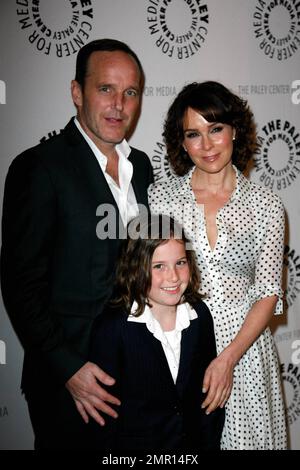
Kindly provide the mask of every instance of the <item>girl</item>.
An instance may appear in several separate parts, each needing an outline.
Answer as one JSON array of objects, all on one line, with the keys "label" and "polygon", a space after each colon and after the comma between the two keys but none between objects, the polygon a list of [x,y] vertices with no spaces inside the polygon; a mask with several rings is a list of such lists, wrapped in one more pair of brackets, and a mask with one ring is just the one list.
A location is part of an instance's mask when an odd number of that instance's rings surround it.
[{"label": "girl", "polygon": [[200,407],[205,397],[202,388],[204,372],[216,355],[213,321],[208,309],[198,293],[200,278],[193,251],[186,249],[188,241],[181,229],[170,217],[149,215],[150,221],[133,220],[131,226],[136,228],[136,233],[125,241],[117,269],[116,288],[116,298],[97,319],[93,328],[91,344],[90,360],[104,368],[117,381],[109,391],[120,398],[119,417],[115,420],[109,418],[103,428],[91,422],[93,447],[99,449],[109,448],[138,450],[187,449],[203,450],[218,449],[224,420],[224,411],[220,408],[208,414]]}]

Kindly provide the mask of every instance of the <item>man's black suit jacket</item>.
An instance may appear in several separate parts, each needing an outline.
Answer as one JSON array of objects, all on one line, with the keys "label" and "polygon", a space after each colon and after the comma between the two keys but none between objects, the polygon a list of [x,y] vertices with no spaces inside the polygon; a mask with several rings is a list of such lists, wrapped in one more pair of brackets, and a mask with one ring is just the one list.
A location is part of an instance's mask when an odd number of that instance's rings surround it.
[{"label": "man's black suit jacket", "polygon": [[108,417],[106,427],[102,428],[91,421],[90,425],[91,437],[90,442],[93,449],[152,450],[215,450],[219,448],[224,421],[224,410],[218,409],[207,416],[201,406],[206,396],[202,393],[202,385],[205,371],[210,362],[216,357],[216,351],[213,321],[206,303],[202,302],[194,306],[199,318],[190,321],[190,326],[182,331],[181,354],[177,380],[175,385],[161,344],[148,330],[145,324],[127,321],[128,314],[122,309],[109,307],[95,320],[91,337],[90,359],[97,364],[101,364],[117,380],[111,391],[121,398],[121,405],[118,409],[119,416],[117,420]]},{"label": "man's black suit jacket", "polygon": [[[6,180],[3,207],[1,265],[1,281],[3,297],[8,313],[25,350],[22,384],[24,391],[30,393],[46,381],[53,388],[61,386],[86,362],[90,332],[93,319],[100,313],[112,289],[114,269],[120,243],[118,239],[98,240],[96,233],[96,227],[101,218],[95,214],[99,204],[108,204],[114,207],[118,216],[118,208],[95,156],[72,120],[60,134],[18,156],[11,165]],[[147,206],[147,188],[152,181],[152,167],[145,153],[132,148],[129,158],[133,165],[132,184],[138,203]]]}]

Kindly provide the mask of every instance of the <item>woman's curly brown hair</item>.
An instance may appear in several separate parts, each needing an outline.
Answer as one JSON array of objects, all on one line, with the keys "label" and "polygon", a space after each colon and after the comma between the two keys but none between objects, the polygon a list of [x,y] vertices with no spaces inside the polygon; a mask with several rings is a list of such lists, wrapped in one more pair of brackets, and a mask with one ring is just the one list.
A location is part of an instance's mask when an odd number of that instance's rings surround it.
[{"label": "woman's curly brown hair", "polygon": [[232,162],[239,170],[243,171],[258,149],[258,144],[254,119],[253,114],[246,101],[234,94],[228,89],[220,83],[212,81],[208,81],[200,83],[192,83],[185,86],[177,96],[168,111],[164,126],[163,136],[166,144],[167,152],[167,158],[172,168],[176,175],[181,176],[185,175],[194,164],[185,150],[182,145],[184,139],[183,124],[183,120],[188,107],[200,113],[209,122],[217,122],[231,125],[236,131],[233,150]]}]

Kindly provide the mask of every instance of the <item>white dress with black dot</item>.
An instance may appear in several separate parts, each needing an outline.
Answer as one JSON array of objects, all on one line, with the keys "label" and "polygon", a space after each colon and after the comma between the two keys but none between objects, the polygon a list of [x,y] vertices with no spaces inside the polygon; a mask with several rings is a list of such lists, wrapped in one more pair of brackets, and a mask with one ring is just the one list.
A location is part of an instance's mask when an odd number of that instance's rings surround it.
[{"label": "white dress with black dot", "polygon": [[[235,190],[227,204],[218,211],[216,219],[218,236],[215,248],[211,251],[206,232],[203,206],[197,204],[191,187],[192,168],[187,175],[173,180],[149,186],[149,199],[152,212],[171,215],[184,226],[186,234],[191,240],[196,253],[202,279],[201,293],[206,294],[206,301],[211,311],[214,321],[217,348],[218,354],[231,342],[240,329],[246,316],[254,302],[265,297],[274,295],[278,296],[275,314],[282,313],[282,293],[281,284],[283,253],[284,225],[284,210],[280,198],[270,191],[248,180],[235,168],[237,181]],[[234,381],[231,395],[226,405],[226,417],[221,445],[222,449],[268,450],[286,448],[286,428],[277,353],[271,332],[268,327],[242,357],[234,370]]]}]

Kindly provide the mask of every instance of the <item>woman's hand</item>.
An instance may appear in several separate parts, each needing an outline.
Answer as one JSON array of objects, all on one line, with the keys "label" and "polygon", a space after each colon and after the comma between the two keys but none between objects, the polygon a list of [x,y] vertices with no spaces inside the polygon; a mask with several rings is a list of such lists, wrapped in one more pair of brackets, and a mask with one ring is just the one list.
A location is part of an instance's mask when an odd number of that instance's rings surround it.
[{"label": "woman's hand", "polygon": [[208,394],[201,406],[202,408],[206,408],[206,415],[213,411],[218,407],[223,408],[231,393],[233,382],[233,371],[235,364],[232,358],[225,349],[217,358],[212,361],[206,370],[204,378],[202,391]]}]

